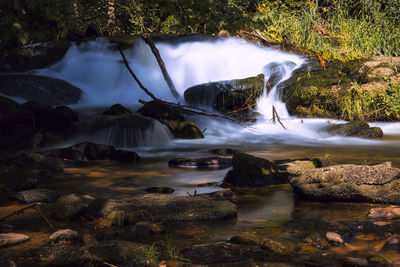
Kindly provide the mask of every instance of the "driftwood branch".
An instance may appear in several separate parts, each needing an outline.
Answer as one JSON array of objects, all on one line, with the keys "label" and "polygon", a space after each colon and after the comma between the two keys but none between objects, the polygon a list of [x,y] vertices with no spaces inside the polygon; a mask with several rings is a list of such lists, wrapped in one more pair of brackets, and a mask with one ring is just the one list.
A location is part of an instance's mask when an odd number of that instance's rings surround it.
[{"label": "driftwood branch", "polygon": [[19,215],[24,213],[25,210],[32,209],[36,211],[47,223],[54,231],[55,229],[55,228],[53,224],[50,221],[42,212],[40,209],[40,206],[44,204],[38,203],[34,203],[29,205],[28,205],[17,210],[0,219],[0,222],[4,222],[7,219],[15,215]]},{"label": "driftwood branch", "polygon": [[132,76],[138,84],[142,90],[154,100],[159,101],[159,99],[154,96],[147,88],[145,88],[136,75],[130,67],[128,62],[121,48],[119,48],[119,51],[123,59],[125,65],[128,70]]},{"label": "driftwood branch", "polygon": [[171,92],[175,98],[179,98],[179,94],[176,89],[169,75],[165,66],[165,64],[161,56],[150,35],[146,33],[142,33],[144,34],[141,34],[141,38],[148,44],[157,60],[165,80]]},{"label": "driftwood branch", "polygon": [[277,120],[282,127],[283,128],[287,130],[287,129],[281,121],[279,116],[274,105],[272,106],[273,112],[273,122],[275,125],[276,121]]},{"label": "driftwood branch", "polygon": [[[132,69],[131,69],[127,60],[121,48],[119,48],[119,51],[122,57],[126,67],[132,76],[138,84],[143,91],[148,95],[155,101],[163,103],[176,110],[185,114],[190,115],[200,115],[204,116],[222,118],[242,125],[243,123],[240,121],[224,115],[217,114],[201,108],[188,106],[174,103],[161,100],[156,97],[146,88],[143,85]],[[143,100],[139,99],[138,101],[142,104],[146,104],[147,102]]]}]

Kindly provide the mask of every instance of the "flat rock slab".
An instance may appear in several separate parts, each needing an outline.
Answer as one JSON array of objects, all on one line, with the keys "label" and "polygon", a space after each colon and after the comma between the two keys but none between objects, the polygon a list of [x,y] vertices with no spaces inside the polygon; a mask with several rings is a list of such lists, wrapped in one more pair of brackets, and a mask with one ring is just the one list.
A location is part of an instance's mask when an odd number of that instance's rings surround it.
[{"label": "flat rock slab", "polygon": [[290,182],[295,192],[303,198],[322,201],[348,201],[361,202],[388,203],[400,203],[400,169],[392,167],[390,162],[386,162],[375,166],[354,165],[352,164],[336,165],[328,167],[309,170],[303,172],[297,177],[293,178]]},{"label": "flat rock slab", "polygon": [[10,75],[0,75],[0,92],[9,96],[13,96],[29,100],[33,100],[46,105],[65,105],[77,103],[80,99],[82,92],[82,90],[62,80],[41,76],[18,74],[14,74]]},{"label": "flat rock slab", "polygon": [[78,232],[75,231],[70,229],[62,229],[64,230],[59,230],[55,232],[51,235],[49,237],[50,241],[54,242],[71,240],[75,240],[79,239],[79,235]]},{"label": "flat rock slab", "polygon": [[50,203],[54,202],[60,197],[59,193],[52,190],[41,188],[37,188],[39,189],[34,189],[22,191],[16,194],[15,198],[25,203],[41,202]]},{"label": "flat rock slab", "polygon": [[207,158],[190,159],[184,158],[179,158],[173,159],[168,162],[169,166],[169,167],[188,168],[209,168],[213,169],[218,168],[226,168],[232,166],[232,159],[227,158],[215,157],[209,157]]},{"label": "flat rock slab", "polygon": [[229,219],[237,216],[237,206],[230,201],[224,200],[219,201],[204,197],[199,196],[195,197],[175,197],[163,194],[146,194],[139,196],[126,197],[115,199],[100,199],[93,202],[89,205],[89,213],[96,217],[105,217],[113,220],[117,220],[120,224],[133,224],[139,221],[147,220],[158,221],[193,221],[214,220]]},{"label": "flat rock slab", "polygon": [[23,234],[11,233],[2,233],[4,234],[0,234],[0,247],[4,247],[16,245],[27,241],[31,238],[28,236]]}]

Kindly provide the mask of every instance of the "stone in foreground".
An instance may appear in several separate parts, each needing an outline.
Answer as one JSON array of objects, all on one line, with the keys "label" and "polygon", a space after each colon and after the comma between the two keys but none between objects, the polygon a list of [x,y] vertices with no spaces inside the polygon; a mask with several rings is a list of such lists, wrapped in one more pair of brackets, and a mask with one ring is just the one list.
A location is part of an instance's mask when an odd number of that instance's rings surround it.
[{"label": "stone in foreground", "polygon": [[160,221],[168,222],[177,221],[193,221],[216,220],[229,219],[237,216],[237,209],[236,205],[229,201],[224,200],[218,201],[208,198],[199,196],[195,197],[175,197],[163,194],[147,194],[139,196],[126,197],[115,199],[100,199],[93,202],[89,205],[89,212],[92,216],[99,217],[105,217],[112,220],[115,223],[127,225],[150,219],[155,222]]},{"label": "stone in foreground", "polygon": [[23,234],[11,233],[3,233],[1,234],[0,235],[0,248],[3,247],[11,246],[19,244],[27,241],[30,239],[29,236]]},{"label": "stone in foreground", "polygon": [[22,202],[27,203],[41,202],[50,203],[54,202],[60,197],[59,193],[52,190],[41,188],[37,188],[39,189],[34,189],[22,191],[18,193],[17,192],[16,198]]},{"label": "stone in foreground", "polygon": [[328,167],[304,171],[301,175],[291,180],[290,182],[296,194],[306,199],[322,201],[343,201],[362,202],[385,203],[400,203],[400,169],[392,167],[390,162],[386,162],[375,166],[354,165],[352,164],[336,165]]}]

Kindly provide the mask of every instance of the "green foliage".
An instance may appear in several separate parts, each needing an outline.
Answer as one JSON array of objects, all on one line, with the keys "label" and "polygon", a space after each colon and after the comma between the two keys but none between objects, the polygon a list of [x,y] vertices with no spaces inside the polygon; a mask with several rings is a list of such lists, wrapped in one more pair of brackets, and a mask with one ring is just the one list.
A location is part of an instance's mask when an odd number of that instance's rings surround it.
[{"label": "green foliage", "polygon": [[146,255],[148,259],[152,263],[157,264],[161,261],[166,260],[176,260],[182,262],[188,263],[188,260],[178,255],[178,252],[171,237],[172,236],[167,235],[166,240],[167,241],[155,241],[150,247],[146,254],[148,255]]},{"label": "green foliage", "polygon": [[368,90],[362,89],[359,85],[355,83],[352,89],[351,89],[344,95],[339,104],[340,111],[343,118],[350,120],[363,120],[367,121],[384,120],[400,120],[400,84],[395,86],[390,84],[385,91],[372,92]]}]

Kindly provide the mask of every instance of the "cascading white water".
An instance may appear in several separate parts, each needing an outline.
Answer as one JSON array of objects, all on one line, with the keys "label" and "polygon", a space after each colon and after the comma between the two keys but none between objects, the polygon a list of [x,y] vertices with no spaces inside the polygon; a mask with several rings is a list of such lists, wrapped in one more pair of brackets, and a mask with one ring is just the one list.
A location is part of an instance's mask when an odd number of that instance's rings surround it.
[{"label": "cascading white water", "polygon": [[[197,84],[227,80],[245,78],[263,73],[266,81],[273,75],[281,75],[268,95],[266,92],[257,104],[257,111],[263,115],[259,122],[250,129],[246,129],[239,126],[217,120],[198,118],[193,118],[203,129],[207,127],[206,140],[212,142],[224,140],[224,144],[247,135],[246,141],[257,140],[254,142],[267,142],[275,138],[291,142],[301,142],[305,139],[325,139],[316,131],[326,124],[328,120],[305,120],[290,118],[285,106],[280,99],[276,89],[278,84],[291,76],[294,70],[306,62],[305,58],[296,55],[285,53],[269,48],[264,48],[247,43],[239,39],[232,38],[228,39],[217,39],[209,41],[193,41],[174,44],[166,42],[160,42],[156,44],[178,92],[182,95],[186,89]],[[49,68],[34,71],[35,74],[53,77],[65,80],[82,89],[84,93],[79,104],[91,106],[108,106],[115,103],[129,105],[136,104],[138,99],[151,100],[148,96],[142,91],[130,75],[123,63],[119,52],[106,39],[96,39],[98,40],[71,47],[63,59]],[[164,79],[157,62],[149,47],[140,38],[135,41],[134,47],[124,51],[131,67],[144,85],[155,95],[160,99],[183,102],[183,98],[176,100],[172,95]],[[283,119],[288,131],[279,126],[271,123],[272,113],[272,105],[274,105],[279,115]],[[188,142],[198,142],[194,140]]]}]

